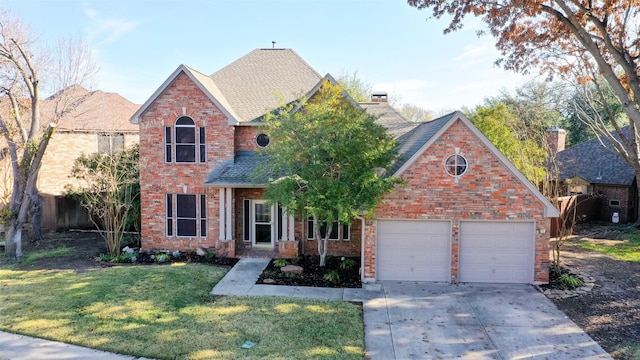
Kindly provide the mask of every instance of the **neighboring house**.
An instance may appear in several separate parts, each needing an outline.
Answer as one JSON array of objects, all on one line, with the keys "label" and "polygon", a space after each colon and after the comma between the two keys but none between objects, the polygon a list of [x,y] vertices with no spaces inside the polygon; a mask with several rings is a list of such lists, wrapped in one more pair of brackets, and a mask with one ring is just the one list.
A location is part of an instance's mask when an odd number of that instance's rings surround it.
[{"label": "neighboring house", "polygon": [[[313,97],[324,79],[291,49],[256,49],[210,76],[180,65],[130,119],[140,126],[142,214],[141,247],[148,250],[215,248],[220,256],[289,256],[317,253],[317,241],[314,237],[314,222],[304,214],[286,217],[278,206],[267,207],[263,195],[266,184],[256,183],[251,174],[261,160],[254,152],[270,142],[261,120],[266,111],[305,96]],[[352,224],[334,227],[329,246],[329,254],[362,256],[362,276],[365,281],[392,279],[397,280],[473,282],[539,283],[548,281],[549,219],[559,213],[514,166],[458,111],[427,123],[413,123],[404,119],[387,104],[385,94],[378,94],[368,103],[358,105],[372,114],[382,116],[377,120],[397,138],[402,159],[393,164],[392,173],[406,180],[407,184],[386,195],[371,219],[355,218]]]},{"label": "neighboring house", "polygon": [[[602,141],[610,148],[606,148],[595,138],[565,149],[561,145],[558,149],[557,158],[559,174],[559,180],[562,184],[561,195],[594,194],[601,195],[599,218],[594,220],[612,221],[617,213],[619,223],[635,222],[638,215],[638,200],[637,181],[633,170],[630,165],[611,148],[611,144],[607,140]],[[629,127],[624,127],[623,131],[627,136],[631,136]],[[560,139],[563,145],[564,140]]]},{"label": "neighboring house", "polygon": [[[38,179],[37,187],[44,200],[42,223],[43,228],[50,230],[61,230],[77,227],[94,227],[88,216],[88,212],[73,200],[64,196],[68,184],[74,185],[75,180],[69,176],[75,160],[81,155],[99,152],[104,153],[119,151],[138,142],[138,126],[131,124],[128,119],[140,106],[132,103],[118,94],[99,91],[89,91],[79,86],[75,86],[64,91],[73,91],[74,102],[68,106],[71,110],[58,121],[56,130],[50,141],[43,160]],[[49,123],[54,110],[55,102],[53,98],[48,98],[41,103],[42,123]]]}]

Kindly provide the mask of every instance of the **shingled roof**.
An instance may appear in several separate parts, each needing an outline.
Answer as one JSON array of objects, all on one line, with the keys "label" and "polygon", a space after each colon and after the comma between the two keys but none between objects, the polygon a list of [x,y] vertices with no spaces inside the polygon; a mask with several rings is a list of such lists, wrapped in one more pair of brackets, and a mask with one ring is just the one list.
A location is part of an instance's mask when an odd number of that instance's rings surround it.
[{"label": "shingled roof", "polygon": [[[565,150],[558,152],[557,157],[560,174],[559,179],[563,181],[577,176],[593,184],[621,185],[628,186],[632,185],[635,178],[634,172],[630,165],[620,156],[614,152],[611,144],[606,140],[603,141],[607,148],[603,147],[598,139],[595,138],[571,147]],[[630,127],[623,128],[623,132],[628,138],[630,135]]]},{"label": "shingled roof", "polygon": [[[60,119],[57,126],[57,131],[84,132],[139,132],[138,126],[130,123],[129,119],[139,106],[133,103],[116,93],[109,93],[98,90],[96,91],[90,91],[80,86],[74,86],[62,91],[64,92],[74,92],[71,97],[72,103],[68,106],[71,110]],[[43,122],[49,122],[54,111],[55,99],[53,96],[43,101],[41,105],[41,111],[43,118]]]}]

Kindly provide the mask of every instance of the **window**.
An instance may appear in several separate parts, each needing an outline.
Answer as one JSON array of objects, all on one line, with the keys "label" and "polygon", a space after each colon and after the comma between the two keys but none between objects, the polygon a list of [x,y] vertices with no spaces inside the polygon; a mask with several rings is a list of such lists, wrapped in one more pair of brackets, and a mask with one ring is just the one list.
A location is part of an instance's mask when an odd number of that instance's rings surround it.
[{"label": "window", "polygon": [[258,135],[256,139],[256,142],[259,147],[263,148],[269,145],[270,141],[270,140],[269,136],[263,133],[262,133]]},{"label": "window", "polygon": [[167,212],[166,219],[167,217],[166,224],[166,232],[167,236],[173,236],[173,223],[174,219],[173,212],[173,195],[171,194],[167,194],[166,197],[166,214]]},{"label": "window", "polygon": [[445,167],[446,171],[449,175],[458,177],[467,172],[468,166],[466,158],[460,155],[451,155],[446,159],[445,163]]},{"label": "window", "polygon": [[204,127],[197,128],[193,119],[187,116],[182,116],[176,120],[174,127],[169,126],[165,127],[165,161],[168,163],[175,161],[177,163],[194,163],[196,160],[202,163],[206,161],[206,133]]},{"label": "window", "polygon": [[109,154],[120,152],[124,151],[124,134],[120,133],[99,133],[97,136],[98,149],[98,153]]},{"label": "window", "polygon": [[610,200],[609,202],[609,206],[614,207],[620,207],[620,201],[618,200]]},{"label": "window", "polygon": [[[347,224],[343,224],[341,227],[338,220],[334,221],[331,233],[328,240],[338,240],[340,239],[345,240],[349,240],[350,230],[350,226]],[[308,217],[307,228],[307,239],[315,239],[315,223],[313,217]],[[327,223],[324,221],[320,228],[320,236],[325,237],[327,228]]]},{"label": "window", "polygon": [[166,205],[167,219],[166,230],[167,236],[193,237],[198,236],[206,237],[206,195],[184,194],[166,194]]},{"label": "window", "polygon": [[576,195],[583,194],[587,194],[588,189],[587,185],[569,185],[568,189],[569,195]]}]

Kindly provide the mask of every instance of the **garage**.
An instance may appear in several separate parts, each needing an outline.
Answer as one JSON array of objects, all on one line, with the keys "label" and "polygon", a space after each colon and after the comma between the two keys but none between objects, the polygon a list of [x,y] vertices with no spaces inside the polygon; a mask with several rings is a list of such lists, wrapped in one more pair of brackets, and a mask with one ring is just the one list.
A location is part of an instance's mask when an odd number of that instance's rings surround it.
[{"label": "garage", "polygon": [[378,220],[377,225],[377,270],[376,274],[378,280],[434,281],[450,281],[450,261],[451,257],[450,239],[451,223],[447,221],[384,220]]},{"label": "garage", "polygon": [[511,283],[533,283],[534,246],[535,240],[534,230],[534,222],[490,221],[462,221],[460,225],[459,246],[459,272],[458,281],[464,282]]}]

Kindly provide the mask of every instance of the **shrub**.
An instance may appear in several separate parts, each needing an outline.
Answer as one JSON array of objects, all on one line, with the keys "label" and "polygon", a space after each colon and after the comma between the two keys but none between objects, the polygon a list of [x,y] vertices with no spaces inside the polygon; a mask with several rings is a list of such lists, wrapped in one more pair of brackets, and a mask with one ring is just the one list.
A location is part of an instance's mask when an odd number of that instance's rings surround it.
[{"label": "shrub", "polygon": [[574,275],[565,273],[566,274],[562,274],[558,279],[558,282],[562,285],[569,288],[573,288],[578,287],[582,285],[582,281]]},{"label": "shrub", "polygon": [[285,266],[289,265],[288,261],[284,259],[276,259],[273,261],[273,265],[276,267],[281,268]]},{"label": "shrub", "polygon": [[322,277],[326,280],[332,282],[339,282],[340,278],[339,274],[337,271],[333,270],[328,272]]},{"label": "shrub", "polygon": [[168,261],[170,260],[170,256],[168,254],[164,253],[161,253],[155,256],[155,260],[159,263],[163,263]]},{"label": "shrub", "polygon": [[340,264],[339,266],[341,270],[346,270],[354,268],[357,264],[355,260],[351,259],[343,259]]}]

